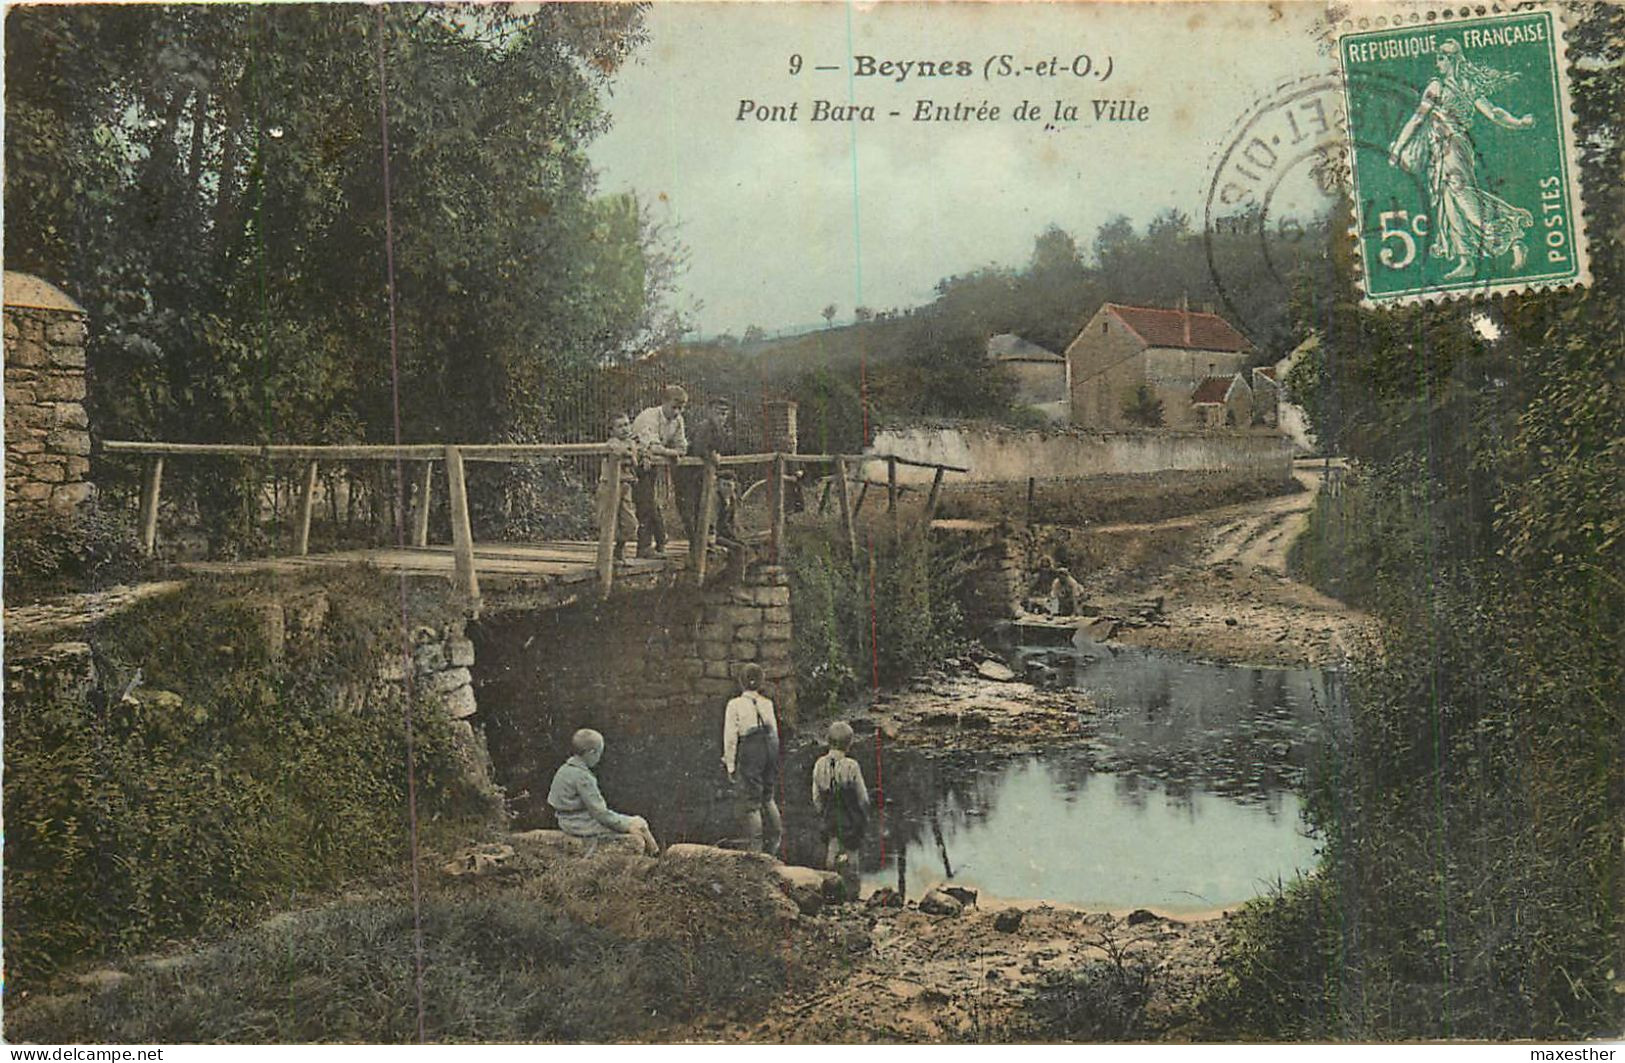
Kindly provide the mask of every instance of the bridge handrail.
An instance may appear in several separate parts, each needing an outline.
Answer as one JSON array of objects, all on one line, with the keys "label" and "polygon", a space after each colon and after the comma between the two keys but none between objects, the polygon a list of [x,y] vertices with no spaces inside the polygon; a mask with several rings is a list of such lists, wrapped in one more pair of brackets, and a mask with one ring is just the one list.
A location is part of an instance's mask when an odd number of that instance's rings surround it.
[{"label": "bridge handrail", "polygon": [[[510,462],[571,456],[597,456],[601,459],[597,562],[603,594],[608,595],[612,583],[621,479],[621,454],[607,443],[383,444],[242,444],[104,440],[99,445],[102,454],[147,457],[139,510],[140,535],[144,552],[154,553],[165,457],[226,457],[244,459],[305,461],[295,532],[295,553],[307,555],[319,462],[324,461],[414,461],[421,466],[412,521],[412,548],[427,548],[433,462],[445,462],[457,584],[472,600],[480,597],[464,469],[465,461]],[[777,451],[705,458],[685,457],[668,461],[673,465],[704,467],[700,510],[699,549],[689,548],[697,580],[703,580],[707,561],[705,545],[711,533],[718,468],[771,463],[775,469],[769,479],[771,557],[777,558],[784,533],[784,486],[790,464],[834,464],[843,524],[851,555],[857,555],[854,521],[871,486],[886,486],[894,531],[899,530],[898,497],[905,488],[897,482],[898,464],[937,470],[926,503],[926,521],[934,514],[945,472],[969,472],[963,467],[880,454],[806,454]],[[851,462],[886,461],[889,475],[883,484],[853,473]],[[853,482],[862,486],[855,504],[849,494]]]}]

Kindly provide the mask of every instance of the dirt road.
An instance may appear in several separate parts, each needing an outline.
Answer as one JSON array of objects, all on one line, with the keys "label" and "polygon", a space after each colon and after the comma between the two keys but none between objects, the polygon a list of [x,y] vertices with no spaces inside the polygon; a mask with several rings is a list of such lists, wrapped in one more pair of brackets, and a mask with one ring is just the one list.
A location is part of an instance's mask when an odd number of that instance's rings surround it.
[{"label": "dirt road", "polygon": [[1094,605],[1107,615],[1133,616],[1160,599],[1160,616],[1143,626],[1120,628],[1113,638],[1126,643],[1193,654],[1207,659],[1271,665],[1332,664],[1369,636],[1370,620],[1364,614],[1287,576],[1287,551],[1306,526],[1323,474],[1318,470],[1300,468],[1295,474],[1305,491],[1258,502],[1217,508],[1162,522],[1111,525],[1071,530],[1069,536],[1086,540],[1085,551],[1101,563],[1079,574]]}]

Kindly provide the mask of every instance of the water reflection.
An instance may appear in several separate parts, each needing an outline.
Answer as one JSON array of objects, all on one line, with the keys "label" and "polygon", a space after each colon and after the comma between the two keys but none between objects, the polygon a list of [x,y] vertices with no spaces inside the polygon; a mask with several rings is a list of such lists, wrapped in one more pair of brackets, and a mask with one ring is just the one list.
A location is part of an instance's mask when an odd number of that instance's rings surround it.
[{"label": "water reflection", "polygon": [[[885,804],[873,820],[860,860],[868,885],[902,885],[910,895],[947,878],[999,895],[1112,907],[1150,906],[1189,911],[1233,904],[1315,862],[1315,841],[1302,833],[1296,789],[1319,754],[1328,679],[1321,671],[1232,667],[1147,651],[1085,644],[1067,648],[1010,646],[1006,652],[1018,668],[1034,656],[1091,696],[1100,709],[1083,720],[1088,744],[1035,755],[929,752],[878,746],[875,733],[860,733],[852,751]],[[719,763],[722,704],[689,720],[663,715],[657,733],[644,715],[633,720],[616,699],[548,691],[549,663],[527,645],[481,650],[491,667],[478,694],[500,780],[508,787],[520,827],[551,825],[543,803],[548,779],[565,754],[569,732],[584,723],[602,729],[612,740],[599,774],[612,807],[645,815],[661,842],[722,842],[739,834]],[[823,853],[810,795],[811,767],[821,750],[812,740],[787,740],[781,785],[786,860],[815,865]]]}]

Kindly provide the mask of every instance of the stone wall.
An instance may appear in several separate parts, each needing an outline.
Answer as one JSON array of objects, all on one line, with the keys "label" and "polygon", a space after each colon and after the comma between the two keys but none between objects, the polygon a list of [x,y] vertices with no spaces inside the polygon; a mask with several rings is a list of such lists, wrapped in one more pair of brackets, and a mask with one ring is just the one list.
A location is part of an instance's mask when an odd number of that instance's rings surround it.
[{"label": "stone wall", "polygon": [[605,734],[609,747],[600,775],[612,807],[636,789],[638,766],[651,758],[693,765],[697,788],[715,783],[724,705],[738,693],[738,667],[754,660],[766,672],[765,694],[774,701],[781,727],[793,728],[798,714],[791,648],[790,589],[782,567],[754,564],[738,584],[699,588],[684,586],[627,593],[553,610],[490,614],[468,628],[480,662],[474,671],[479,709],[474,719],[484,725],[498,780],[510,796],[522,825],[545,826],[550,821],[543,804],[551,775],[569,751],[569,737],[577,728],[592,727]]},{"label": "stone wall", "polygon": [[[1293,451],[1288,439],[1268,431],[1185,432],[1166,430],[1098,431],[1074,428],[1027,432],[993,425],[965,425],[882,428],[875,437],[872,453],[966,467],[970,473],[951,475],[945,484],[1024,482],[1028,479],[1067,480],[1103,476],[1181,471],[1238,472],[1252,477],[1285,479],[1290,476]],[[900,483],[927,484],[935,472],[929,468],[899,466]],[[868,479],[884,481],[886,473],[883,461],[865,462]]]},{"label": "stone wall", "polygon": [[86,393],[85,322],[83,312],[57,289],[31,276],[5,273],[4,341],[6,507],[39,507],[66,512],[89,500],[95,491],[89,480],[90,436],[84,402]]}]

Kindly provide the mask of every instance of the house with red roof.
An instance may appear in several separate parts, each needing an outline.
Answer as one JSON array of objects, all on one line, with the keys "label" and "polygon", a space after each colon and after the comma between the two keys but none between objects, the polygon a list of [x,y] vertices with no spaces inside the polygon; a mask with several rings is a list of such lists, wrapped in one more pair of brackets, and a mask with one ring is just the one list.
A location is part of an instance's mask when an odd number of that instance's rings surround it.
[{"label": "house with red roof", "polygon": [[[1242,376],[1237,387],[1231,385],[1255,354],[1255,346],[1220,315],[1207,311],[1104,303],[1066,350],[1072,424],[1103,428],[1133,427],[1145,423],[1135,411],[1144,409],[1142,388],[1161,405],[1164,426],[1178,428],[1212,426],[1211,407],[1196,404],[1196,391],[1212,378],[1223,381],[1225,415],[1219,421],[1244,427],[1250,423],[1251,388]],[[1247,400],[1247,411],[1239,409],[1243,394]]]}]

